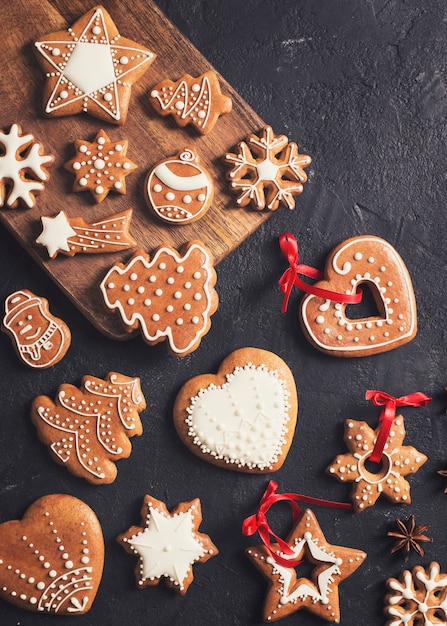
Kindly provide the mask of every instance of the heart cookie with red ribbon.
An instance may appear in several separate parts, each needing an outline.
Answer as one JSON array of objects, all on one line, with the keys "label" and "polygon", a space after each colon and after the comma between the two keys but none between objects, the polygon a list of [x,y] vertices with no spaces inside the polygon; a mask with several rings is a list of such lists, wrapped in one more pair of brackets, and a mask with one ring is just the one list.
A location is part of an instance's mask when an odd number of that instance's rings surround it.
[{"label": "heart cookie with red ribbon", "polygon": [[14,520],[0,524],[0,597],[24,610],[62,615],[79,615],[87,612],[91,607],[101,580],[104,558],[104,543],[100,524],[93,510],[80,500],[69,495],[54,494],[40,498],[29,507],[22,520]]},{"label": "heart cookie with red ribbon", "polygon": [[209,374],[198,376],[186,382],[178,394],[174,406],[174,425],[181,439],[192,452],[204,460],[221,467],[247,473],[266,473],[275,471],[281,467],[290,448],[296,424],[298,405],[296,388],[293,374],[281,358],[268,351],[252,348],[243,348],[232,353],[221,363],[217,375]]},{"label": "heart cookie with red ribbon", "polygon": [[316,283],[314,287],[343,294],[355,294],[362,285],[367,285],[371,291],[378,310],[378,315],[356,319],[349,318],[346,313],[346,304],[309,294],[304,297],[301,304],[301,326],[306,337],[317,349],[334,356],[345,357],[353,357],[366,356],[391,350],[411,341],[417,333],[417,319],[415,298],[411,279],[403,260],[397,252],[387,241],[375,236],[366,235],[351,238],[336,246],[327,258],[324,279]]}]

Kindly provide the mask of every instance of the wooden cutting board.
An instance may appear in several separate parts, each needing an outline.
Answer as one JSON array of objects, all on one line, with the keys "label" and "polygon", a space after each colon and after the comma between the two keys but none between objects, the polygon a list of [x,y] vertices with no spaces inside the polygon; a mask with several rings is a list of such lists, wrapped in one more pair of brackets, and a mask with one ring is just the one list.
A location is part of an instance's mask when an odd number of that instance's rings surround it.
[{"label": "wooden cutting board", "polygon": [[[222,155],[252,132],[257,132],[265,123],[220,75],[221,92],[232,98],[233,110],[220,118],[212,131],[203,137],[189,127],[180,130],[170,118],[159,117],[149,106],[147,94],[156,83],[167,78],[176,80],[186,73],[197,76],[213,67],[150,0],[134,0],[126,6],[117,0],[104,0],[103,5],[110,14],[121,35],[137,42],[156,53],[157,57],[142,78],[133,87],[128,116],[124,126],[107,124],[85,114],[59,118],[43,118],[44,75],[36,60],[33,43],[38,37],[67,28],[94,5],[87,0],[14,0],[0,3],[3,63],[0,78],[0,96],[2,104],[1,127],[8,132],[10,124],[19,123],[24,132],[33,134],[56,159],[50,170],[51,177],[35,208],[0,209],[0,220],[91,322],[103,333],[115,339],[128,339],[131,335],[123,330],[116,314],[105,308],[98,285],[111,266],[118,262],[126,262],[132,255],[132,249],[110,254],[60,256],[50,261],[46,249],[36,245],[35,241],[41,231],[40,216],[54,216],[62,210],[70,217],[83,217],[86,222],[91,223],[128,208],[134,209],[130,232],[140,247],[150,254],[158,245],[169,244],[176,248],[193,239],[199,239],[212,250],[217,264],[270,216],[270,212],[259,212],[236,208],[234,197],[228,192]],[[215,180],[215,197],[212,207],[202,219],[189,225],[167,226],[150,214],[144,199],[143,185],[147,172],[160,160],[174,154],[188,145],[197,152]],[[72,193],[73,175],[63,169],[63,164],[75,155],[73,141],[80,139],[91,141],[100,129],[104,129],[112,141],[129,139],[127,157],[139,167],[126,178],[127,195],[112,193],[102,202],[96,205],[90,192]]]}]

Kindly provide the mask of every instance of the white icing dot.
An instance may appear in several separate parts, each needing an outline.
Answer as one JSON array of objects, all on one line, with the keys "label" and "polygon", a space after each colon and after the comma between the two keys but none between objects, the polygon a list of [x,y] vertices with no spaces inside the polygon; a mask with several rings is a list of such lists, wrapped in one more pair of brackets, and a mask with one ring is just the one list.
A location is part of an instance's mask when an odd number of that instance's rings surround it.
[{"label": "white icing dot", "polygon": [[176,324],[180,326],[181,325],[183,325],[183,319],[181,318],[177,318],[176,320]]},{"label": "white icing dot", "polygon": [[363,257],[362,253],[358,252],[357,251],[354,255],[354,259],[357,261],[360,261]]},{"label": "white icing dot", "polygon": [[199,322],[199,317],[195,316],[194,316],[191,321],[194,324],[198,324]]},{"label": "white icing dot", "polygon": [[202,119],[205,118],[206,114],[207,113],[203,110],[200,110],[197,115],[198,115],[198,117]]},{"label": "white icing dot", "polygon": [[130,62],[129,61],[128,57],[124,55],[125,56],[120,57],[119,61],[121,65],[126,65]]},{"label": "white icing dot", "polygon": [[191,309],[191,304],[187,303],[185,303],[183,307],[183,309],[187,311]]},{"label": "white icing dot", "polygon": [[182,110],[184,107],[184,102],[180,101],[177,101],[175,105],[175,108],[178,110]]},{"label": "white icing dot", "polygon": [[175,194],[172,192],[167,192],[165,195],[165,199],[169,201],[173,201],[175,198]]},{"label": "white icing dot", "polygon": [[94,162],[94,167],[97,169],[103,169],[105,166],[105,162],[103,159],[97,158]]},{"label": "white icing dot", "polygon": [[65,565],[66,570],[67,569],[69,569],[73,568],[73,561],[69,560],[67,560],[64,565]]},{"label": "white icing dot", "polygon": [[200,293],[195,293],[193,297],[195,298],[193,299],[197,301],[201,300],[202,296]]},{"label": "white icing dot", "polygon": [[155,290],[155,295],[157,296],[161,296],[163,293],[162,289],[159,288]]},{"label": "white icing dot", "polygon": [[194,272],[193,277],[195,279],[199,279],[201,277],[201,273],[199,271],[195,271],[197,272]]},{"label": "white icing dot", "polygon": [[184,204],[190,204],[192,202],[192,198],[191,196],[187,194],[188,195],[183,196],[182,200]]},{"label": "white icing dot", "polygon": [[370,256],[371,257],[367,257],[369,258],[367,259],[369,263],[374,263],[374,259],[375,261],[374,257]]},{"label": "white icing dot", "polygon": [[159,314],[155,313],[152,316],[152,320],[155,321],[159,321],[160,318]]},{"label": "white icing dot", "polygon": [[59,48],[56,47],[51,50],[51,55],[54,56],[60,56],[61,52]]},{"label": "white icing dot", "polygon": [[154,98],[158,96],[158,91],[156,90],[152,90],[150,94],[150,96]]},{"label": "white icing dot", "polygon": [[101,34],[101,28],[98,26],[94,26],[92,29],[92,33],[95,35],[97,35]]},{"label": "white icing dot", "polygon": [[180,291],[176,291],[174,294],[174,298],[176,299],[180,299],[182,297],[182,293]]},{"label": "white icing dot", "polygon": [[128,304],[132,306],[133,304],[134,306],[135,302],[134,298],[129,298],[127,301]]},{"label": "white icing dot", "polygon": [[103,97],[106,102],[110,102],[113,98],[112,94],[110,92],[106,92]]},{"label": "white icing dot", "polygon": [[320,316],[317,316],[315,320],[317,324],[323,324],[325,320],[324,321],[324,316],[318,315]]},{"label": "white icing dot", "polygon": [[153,191],[157,193],[161,192],[163,188],[162,189],[162,185],[157,183],[153,187]]},{"label": "white icing dot", "polygon": [[179,273],[183,273],[184,271],[184,267],[181,265],[180,265],[176,268],[176,272]]},{"label": "white icing dot", "polygon": [[80,186],[82,186],[82,187],[87,185],[87,179],[83,177],[78,181]]},{"label": "white icing dot", "polygon": [[99,195],[103,193],[104,192],[104,188],[100,185],[95,188],[95,193]]},{"label": "white icing dot", "polygon": [[151,300],[148,298],[144,300],[144,305],[146,306],[150,306],[151,304]]},{"label": "white icing dot", "polygon": [[200,202],[204,202],[206,199],[206,194],[202,193],[201,193],[197,196],[197,200]]},{"label": "white icing dot", "polygon": [[64,100],[68,98],[69,94],[68,91],[64,90],[62,90],[59,95],[60,95],[60,98]]},{"label": "white icing dot", "polygon": [[166,308],[166,311],[170,313],[173,312],[174,308],[172,305],[168,305]]},{"label": "white icing dot", "polygon": [[191,88],[191,90],[195,93],[199,92],[200,90],[200,84],[196,83],[194,83]]},{"label": "white icing dot", "polygon": [[165,270],[166,268],[166,263],[162,262],[161,262],[158,267],[159,267],[160,270]]}]

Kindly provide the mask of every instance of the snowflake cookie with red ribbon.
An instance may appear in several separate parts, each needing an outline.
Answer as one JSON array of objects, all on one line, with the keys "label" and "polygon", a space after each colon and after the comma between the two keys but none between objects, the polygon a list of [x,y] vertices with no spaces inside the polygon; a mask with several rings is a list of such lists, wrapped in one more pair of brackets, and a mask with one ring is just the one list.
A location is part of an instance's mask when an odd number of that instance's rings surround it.
[{"label": "snowflake cookie with red ribbon", "polygon": [[385,613],[388,618],[385,626],[407,626],[447,624],[447,575],[441,573],[439,563],[431,562],[429,566],[425,568],[419,565],[410,570],[405,570],[398,579],[390,578],[386,582],[390,592],[385,599]]},{"label": "snowflake cookie with red ribbon", "polygon": [[46,168],[54,163],[54,155],[45,154],[42,144],[34,139],[32,134],[23,134],[21,127],[17,124],[13,124],[8,134],[0,130],[0,207],[6,206],[10,208],[16,208],[21,200],[29,208],[36,207],[35,194],[44,191],[44,182],[48,182],[50,176]]},{"label": "snowflake cookie with red ribbon", "polygon": [[307,180],[307,176],[304,170],[311,162],[311,156],[299,154],[297,144],[289,141],[285,135],[276,136],[270,126],[265,126],[262,130],[260,136],[251,134],[243,141],[238,144],[238,153],[225,153],[224,160],[231,168],[227,174],[230,184],[230,189],[239,196],[236,201],[239,206],[246,206],[251,204],[254,209],[259,210],[268,209],[274,212],[281,204],[290,210],[295,208],[294,196],[301,194],[303,190],[303,185]]},{"label": "snowflake cookie with red ribbon", "polygon": [[197,497],[191,501],[178,504],[171,513],[163,502],[146,494],[141,511],[141,527],[133,526],[124,533],[118,536],[117,540],[127,552],[139,556],[139,561],[135,569],[137,584],[139,588],[158,585],[161,579],[165,577],[167,586],[184,596],[194,578],[193,565],[199,562],[205,562],[218,554],[218,550],[208,535],[198,531],[202,518],[200,501]]}]

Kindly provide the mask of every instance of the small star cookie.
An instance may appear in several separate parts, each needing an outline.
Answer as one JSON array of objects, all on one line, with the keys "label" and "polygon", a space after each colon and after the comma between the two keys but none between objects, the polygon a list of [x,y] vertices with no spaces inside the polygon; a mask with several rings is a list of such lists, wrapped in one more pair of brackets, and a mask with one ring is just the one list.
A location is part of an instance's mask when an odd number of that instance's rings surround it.
[{"label": "small star cookie", "polygon": [[125,177],[136,169],[137,165],[126,157],[128,145],[128,140],[112,141],[104,131],[100,130],[92,143],[82,140],[75,140],[76,156],[64,164],[64,168],[76,176],[73,185],[73,192],[90,191],[96,203],[102,202],[111,190],[121,194],[126,194],[126,184]]},{"label": "small star cookie", "polygon": [[394,503],[411,503],[410,486],[405,476],[416,473],[427,460],[426,456],[411,446],[402,446],[406,434],[403,415],[397,415],[394,421],[386,444],[383,451],[381,463],[377,465],[377,470],[376,474],[367,466],[367,462],[373,451],[380,425],[374,430],[362,421],[346,420],[344,440],[350,452],[337,456],[326,471],[342,482],[353,482],[351,496],[355,511],[359,512],[375,504],[381,493]]},{"label": "small star cookie", "polygon": [[137,555],[139,559],[135,572],[138,588],[157,585],[162,578],[166,578],[166,585],[184,596],[193,580],[193,565],[198,562],[205,562],[219,553],[209,536],[198,531],[202,518],[200,502],[198,498],[191,501],[178,504],[170,514],[164,503],[146,494],[141,512],[142,521],[140,527],[134,525],[116,539],[128,553]]},{"label": "small star cookie", "polygon": [[364,551],[329,544],[326,539],[313,512],[308,509],[302,515],[289,536],[286,542],[293,552],[290,556],[280,551],[278,543],[271,546],[272,551],[285,559],[296,561],[305,560],[314,565],[310,578],[299,576],[299,564],[296,569],[279,564],[265,545],[248,548],[245,553],[270,583],[264,603],[263,618],[266,622],[275,621],[305,608],[316,615],[330,622],[340,623],[339,593],[338,586],[360,566],[366,557]]},{"label": "small star cookie", "polygon": [[137,43],[120,35],[110,15],[102,6],[98,5],[82,16],[67,30],[51,33],[35,41],[38,62],[46,73],[46,81],[44,91],[44,109],[46,114],[53,117],[65,116],[84,112],[109,123],[124,124],[126,119],[132,86],[144,73],[155,58],[155,54]]}]

